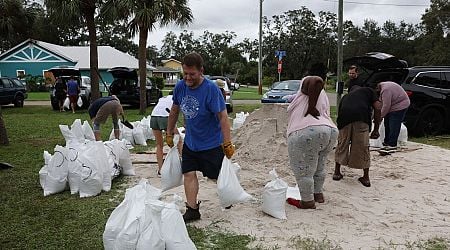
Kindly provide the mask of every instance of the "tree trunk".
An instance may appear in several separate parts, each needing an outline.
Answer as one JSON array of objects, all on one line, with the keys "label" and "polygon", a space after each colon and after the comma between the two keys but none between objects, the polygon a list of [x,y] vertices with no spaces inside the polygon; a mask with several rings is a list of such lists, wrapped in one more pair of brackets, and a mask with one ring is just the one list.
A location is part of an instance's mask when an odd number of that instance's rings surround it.
[{"label": "tree trunk", "polygon": [[1,105],[0,108],[0,145],[9,145],[9,140],[7,134],[7,132],[3,118],[1,109]]},{"label": "tree trunk", "polygon": [[147,45],[148,29],[145,25],[140,25],[139,28],[139,42],[138,53],[139,75],[140,97],[140,109],[139,114],[144,115],[147,105],[146,87],[147,67],[146,69],[147,62],[146,55],[147,55],[146,51]]},{"label": "tree trunk", "polygon": [[89,35],[90,49],[90,62],[91,94],[91,102],[99,98],[100,97],[99,84],[98,57],[97,38],[94,15],[95,15],[95,5],[88,8],[84,9],[84,13],[86,20],[86,24],[88,31]]}]

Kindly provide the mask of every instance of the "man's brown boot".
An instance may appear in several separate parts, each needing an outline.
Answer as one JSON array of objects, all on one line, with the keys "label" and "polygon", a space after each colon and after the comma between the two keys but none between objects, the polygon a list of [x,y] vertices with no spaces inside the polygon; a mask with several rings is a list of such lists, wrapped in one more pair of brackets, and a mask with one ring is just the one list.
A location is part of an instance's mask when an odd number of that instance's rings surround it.
[{"label": "man's brown boot", "polygon": [[323,193],[314,193],[314,201],[320,203],[324,203],[324,198]]}]

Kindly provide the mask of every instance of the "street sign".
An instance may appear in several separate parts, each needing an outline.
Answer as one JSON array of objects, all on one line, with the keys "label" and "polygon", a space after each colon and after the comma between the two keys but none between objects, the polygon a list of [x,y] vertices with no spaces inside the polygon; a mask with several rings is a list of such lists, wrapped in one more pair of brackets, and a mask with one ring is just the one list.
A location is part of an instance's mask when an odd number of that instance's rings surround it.
[{"label": "street sign", "polygon": [[280,60],[278,61],[278,65],[277,69],[279,74],[281,73],[282,69],[282,60]]},{"label": "street sign", "polygon": [[286,57],[286,51],[278,50],[276,50],[275,53],[275,57],[279,57],[278,58],[280,62],[285,55]]}]

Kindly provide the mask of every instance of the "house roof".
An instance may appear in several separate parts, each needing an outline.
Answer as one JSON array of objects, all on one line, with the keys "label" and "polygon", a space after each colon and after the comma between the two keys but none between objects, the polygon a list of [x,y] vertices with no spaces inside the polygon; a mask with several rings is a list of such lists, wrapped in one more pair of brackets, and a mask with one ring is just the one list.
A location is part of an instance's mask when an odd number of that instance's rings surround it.
[{"label": "house roof", "polygon": [[161,60],[161,62],[164,64],[168,62],[173,61],[178,63],[181,64],[181,62],[175,59],[169,59],[165,60]]},{"label": "house roof", "polygon": [[[36,40],[28,39],[2,54],[0,58],[4,55],[8,54],[13,51],[27,43],[32,43],[37,45],[69,61],[76,63],[74,67],[81,69],[90,69],[90,63],[89,61],[90,57],[90,46],[62,46]],[[110,46],[98,46],[98,65],[99,69],[107,69],[120,66],[138,69],[138,60],[134,57],[128,54],[118,50]],[[147,69],[153,70],[156,68],[147,64]]]},{"label": "house roof", "polygon": [[153,73],[179,73],[182,71],[178,70],[172,68],[160,66],[157,66],[156,69],[153,70]]}]

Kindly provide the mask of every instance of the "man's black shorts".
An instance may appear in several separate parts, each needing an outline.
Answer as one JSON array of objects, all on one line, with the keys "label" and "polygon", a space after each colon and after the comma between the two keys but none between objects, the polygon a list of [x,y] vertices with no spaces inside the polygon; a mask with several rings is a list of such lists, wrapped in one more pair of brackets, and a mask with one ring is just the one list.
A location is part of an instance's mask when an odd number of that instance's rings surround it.
[{"label": "man's black shorts", "polygon": [[183,174],[188,172],[195,171],[202,171],[203,175],[211,179],[217,179],[221,168],[224,155],[223,151],[221,146],[212,149],[201,151],[196,152],[192,151],[184,143],[182,153],[182,170]]}]

